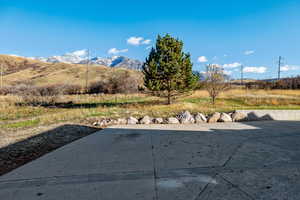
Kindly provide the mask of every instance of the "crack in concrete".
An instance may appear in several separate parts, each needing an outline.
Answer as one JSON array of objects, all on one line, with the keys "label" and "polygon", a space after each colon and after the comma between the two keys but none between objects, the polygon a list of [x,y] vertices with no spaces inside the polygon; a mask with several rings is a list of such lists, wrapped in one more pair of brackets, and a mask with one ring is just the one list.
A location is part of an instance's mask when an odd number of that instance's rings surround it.
[{"label": "crack in concrete", "polygon": [[154,136],[150,135],[151,149],[152,156],[153,168],[153,172],[154,184],[155,196],[155,200],[158,200],[158,195],[157,180],[157,175],[156,166],[156,162],[154,150],[153,137]]},{"label": "crack in concrete", "polygon": [[226,167],[227,164],[232,160],[233,156],[235,156],[238,151],[248,140],[247,138],[246,140],[242,142],[237,146],[233,152],[229,157],[224,163],[222,166],[222,167]]},{"label": "crack in concrete", "polygon": [[207,183],[204,187],[195,198],[194,200],[200,200],[201,195],[203,194],[210,184],[211,183]]},{"label": "crack in concrete", "polygon": [[[277,138],[292,137],[290,136],[300,137],[299,135],[291,134],[286,134],[288,135],[280,136],[265,136],[259,137],[261,136],[250,137],[241,142],[229,157],[224,163],[222,166],[222,167],[226,167],[228,163],[229,163],[236,154],[241,147],[246,143],[250,141],[255,141],[263,143],[265,143],[260,140],[260,139]],[[273,145],[271,144],[267,143],[270,145]]]},{"label": "crack in concrete", "polygon": [[[207,183],[204,187],[195,198],[194,200],[200,200],[201,197],[204,193],[208,187],[211,183]],[[215,178],[216,178],[217,174],[217,173],[212,177]]]},{"label": "crack in concrete", "polygon": [[237,185],[226,179],[226,178],[219,174],[218,176],[224,180],[226,182],[230,184],[230,185],[238,190],[244,194],[252,200],[255,200],[255,198],[247,192],[242,189]]}]

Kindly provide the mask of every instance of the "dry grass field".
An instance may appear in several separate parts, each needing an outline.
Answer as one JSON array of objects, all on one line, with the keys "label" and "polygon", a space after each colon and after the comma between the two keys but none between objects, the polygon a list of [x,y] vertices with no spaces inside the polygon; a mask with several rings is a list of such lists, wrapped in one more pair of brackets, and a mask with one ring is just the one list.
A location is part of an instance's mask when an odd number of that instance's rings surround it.
[{"label": "dry grass field", "polygon": [[[65,84],[78,85],[84,87],[86,83],[86,66],[77,64],[57,63],[47,63],[34,60],[11,56],[4,55],[0,55],[0,65],[2,64],[4,67],[3,71],[4,73],[3,82],[4,86],[8,86],[15,85],[21,83],[42,86],[46,85],[61,84]],[[133,74],[137,76],[141,76],[141,73],[136,71],[120,68],[113,68],[99,65],[89,66],[88,79],[90,83],[101,80],[105,80],[119,73],[126,71]]]},{"label": "dry grass field", "polygon": [[144,115],[149,115],[154,117],[159,116],[165,117],[174,115],[183,110],[188,110],[193,113],[200,112],[207,114],[217,111],[230,111],[238,109],[300,109],[300,90],[246,90],[237,89],[224,92],[218,99],[216,105],[212,105],[206,91],[199,90],[188,96],[179,98],[171,105],[166,105],[164,99],[143,94],[117,95],[75,95],[61,96],[58,105],[45,107],[41,106],[31,106],[17,105],[21,100],[16,96],[0,96],[0,130],[11,130],[29,128],[67,122],[78,123],[82,122],[84,123],[94,118],[112,118],[127,117],[131,116],[140,117]]},{"label": "dry grass field", "polygon": [[[90,124],[97,119],[104,118],[116,118],[133,116],[138,117],[149,115],[155,117],[164,117],[173,116],[184,110],[188,110],[193,113],[200,112],[207,114],[215,112],[232,111],[238,109],[300,109],[300,90],[258,90],[232,89],[221,94],[215,105],[212,105],[207,92],[203,90],[199,90],[188,96],[178,98],[172,105],[166,105],[166,99],[151,96],[144,94],[87,95],[67,95],[58,97],[56,106],[34,106],[26,105],[20,96],[12,95],[0,96],[0,135],[4,136],[8,134],[19,139],[26,138],[48,128],[58,125],[70,123],[75,124]],[[87,66],[61,63],[48,63],[12,56],[0,55],[0,63],[4,70],[3,82],[4,86],[22,85],[47,86],[55,84],[74,84],[84,88],[85,84],[86,70]],[[134,77],[138,77],[142,82],[142,76],[141,72],[119,68],[113,68],[102,66],[91,66],[89,69],[89,82],[108,80],[113,76],[126,72],[130,73]],[[14,137],[11,141],[15,141]]]}]

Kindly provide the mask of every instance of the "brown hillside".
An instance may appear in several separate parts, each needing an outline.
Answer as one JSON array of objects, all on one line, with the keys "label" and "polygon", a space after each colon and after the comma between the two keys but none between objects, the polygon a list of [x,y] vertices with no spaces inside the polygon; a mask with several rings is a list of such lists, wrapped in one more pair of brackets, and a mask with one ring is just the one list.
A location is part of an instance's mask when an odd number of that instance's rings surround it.
[{"label": "brown hillside", "polygon": [[[68,84],[85,85],[86,71],[86,66],[84,65],[61,63],[47,63],[30,59],[12,56],[0,55],[0,67],[2,64],[4,71],[3,84],[7,86],[10,85],[14,85],[24,83],[38,85],[61,84]],[[122,68],[113,68],[99,65],[89,66],[89,82],[93,82],[99,80],[103,80],[107,79],[113,75],[126,71],[135,74],[142,79],[142,75],[139,71],[130,70]]]}]

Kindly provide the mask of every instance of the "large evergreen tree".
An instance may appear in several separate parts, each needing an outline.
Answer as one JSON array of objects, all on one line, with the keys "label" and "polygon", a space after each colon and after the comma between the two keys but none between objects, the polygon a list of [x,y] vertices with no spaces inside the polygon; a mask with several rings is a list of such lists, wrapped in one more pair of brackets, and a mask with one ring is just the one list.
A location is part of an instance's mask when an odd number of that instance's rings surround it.
[{"label": "large evergreen tree", "polygon": [[144,84],[147,89],[153,92],[155,95],[167,97],[168,101],[168,104],[171,104],[173,98],[176,96],[192,90],[195,86],[197,82],[198,78],[192,72],[192,63],[190,57],[190,55],[183,52],[183,42],[178,39],[173,38],[168,34],[163,37],[159,35],[156,42],[156,47],[152,49],[147,59],[143,66],[144,80]]}]

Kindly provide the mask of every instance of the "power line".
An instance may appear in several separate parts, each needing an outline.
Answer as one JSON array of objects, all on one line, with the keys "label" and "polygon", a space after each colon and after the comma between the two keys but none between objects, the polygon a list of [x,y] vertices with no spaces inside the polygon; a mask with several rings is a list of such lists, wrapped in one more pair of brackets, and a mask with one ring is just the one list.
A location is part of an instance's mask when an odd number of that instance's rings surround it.
[{"label": "power line", "polygon": [[241,85],[243,85],[244,81],[244,67],[245,66],[241,65]]}]

